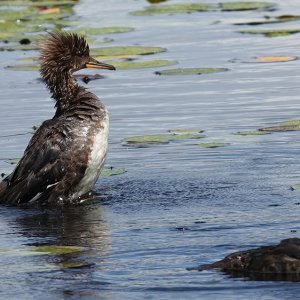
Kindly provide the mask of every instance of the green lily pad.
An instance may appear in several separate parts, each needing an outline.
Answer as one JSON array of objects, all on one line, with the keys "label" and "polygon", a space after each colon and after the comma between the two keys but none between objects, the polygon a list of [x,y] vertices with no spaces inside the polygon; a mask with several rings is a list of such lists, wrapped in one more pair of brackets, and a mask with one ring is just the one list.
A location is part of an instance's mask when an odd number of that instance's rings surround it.
[{"label": "green lily pad", "polygon": [[45,253],[49,255],[58,255],[71,254],[81,252],[85,250],[85,248],[84,247],[74,246],[58,246],[55,245],[51,246],[44,246],[36,247],[32,248],[32,251],[38,252]]},{"label": "green lily pad", "polygon": [[263,29],[259,30],[246,30],[240,31],[240,33],[247,34],[261,34],[266,36],[267,37],[277,37],[286,36],[298,33],[300,32],[300,29],[283,29],[279,30],[273,29],[275,30],[269,29]]},{"label": "green lily pad", "polygon": [[16,71],[39,71],[39,65],[37,64],[32,64],[28,65],[21,65],[7,66],[6,69]]},{"label": "green lily pad", "polygon": [[269,134],[272,132],[265,131],[255,130],[251,130],[249,131],[240,131],[236,133],[237,135],[246,136],[251,136],[262,135]]},{"label": "green lily pad", "polygon": [[204,148],[213,148],[224,147],[230,145],[229,143],[221,143],[214,142],[210,143],[201,143],[195,144],[198,146]]},{"label": "green lily pad", "polygon": [[234,25],[248,25],[253,26],[265,24],[278,23],[293,21],[299,20],[300,18],[300,16],[294,15],[281,15],[283,16],[273,17],[266,16],[262,19],[257,19],[244,21],[236,22],[235,21]]},{"label": "green lily pad", "polygon": [[50,0],[44,1],[28,1],[24,0],[4,1],[1,0],[0,3],[1,6],[49,6],[47,7],[56,6],[66,6],[70,5],[71,6],[75,5],[77,1],[63,1],[65,0],[59,1],[48,1]]},{"label": "green lily pad", "polygon": [[300,183],[296,184],[295,184],[290,188],[293,190],[300,190]]},{"label": "green lily pad", "polygon": [[168,130],[169,133],[178,134],[193,134],[202,133],[205,131],[201,129],[175,129],[173,130]]},{"label": "green lily pad", "polygon": [[266,132],[264,131],[271,132],[278,132],[295,131],[299,131],[300,129],[300,120],[289,120],[291,121],[286,121],[279,124],[279,125],[267,127],[261,128],[260,127],[259,131]]},{"label": "green lily pad", "polygon": [[156,75],[199,75],[206,74],[222,72],[230,70],[226,68],[179,68],[177,69],[171,69],[159,71],[155,72]]},{"label": "green lily pad", "polygon": [[102,27],[98,28],[84,28],[79,30],[78,32],[83,35],[95,35],[106,34],[123,33],[130,32],[134,30],[134,28],[130,27]]},{"label": "green lily pad", "polygon": [[28,33],[35,32],[40,32],[45,30],[46,28],[47,27],[37,25],[33,26],[24,26],[22,22],[20,24],[13,22],[8,21],[10,22],[5,22],[1,23],[0,21],[0,41],[9,40],[16,37],[16,36],[25,31]]},{"label": "green lily pad", "polygon": [[149,3],[154,4],[155,4],[168,1],[169,0],[147,0]]},{"label": "green lily pad", "polygon": [[131,14],[138,16],[146,16],[156,14],[170,14],[185,13],[189,13],[197,11],[204,11],[213,10],[214,6],[209,4],[173,4],[175,5],[170,5],[150,6],[148,7],[143,10],[140,10],[131,12]]},{"label": "green lily pad", "polygon": [[143,10],[134,11],[130,13],[137,16],[147,16],[157,14],[168,14],[187,13],[209,11],[241,11],[245,10],[270,9],[274,7],[274,3],[264,2],[226,2],[228,3],[210,4],[181,4],[165,5],[151,6],[147,7]]},{"label": "green lily pad", "polygon": [[121,168],[113,168],[115,167],[105,165],[103,169],[102,168],[100,176],[105,177],[119,175],[123,174],[127,172],[125,169]]},{"label": "green lily pad", "polygon": [[63,269],[83,268],[92,266],[93,264],[86,262],[77,260],[73,260],[71,261],[66,261],[59,263],[58,264],[59,267]]},{"label": "green lily pad", "polygon": [[0,51],[26,51],[39,50],[38,45],[32,44],[22,45],[18,44],[16,45],[12,45],[0,47]]},{"label": "green lily pad", "polygon": [[250,1],[248,2],[227,2],[221,3],[219,4],[222,11],[241,11],[248,10],[267,9],[272,9],[274,6],[274,4],[269,2],[262,2]]},{"label": "green lily pad", "polygon": [[94,56],[108,56],[129,55],[146,55],[164,52],[167,50],[165,48],[157,47],[152,47],[132,46],[116,46],[114,47],[109,47],[95,48],[91,49],[91,55]]},{"label": "green lily pad", "polygon": [[113,65],[117,68],[115,69],[132,69],[149,68],[160,67],[172,65],[179,63],[177,61],[169,60],[162,60],[142,61],[134,61],[126,60],[124,61],[108,61],[106,62]]},{"label": "green lily pad", "polygon": [[166,144],[172,141],[181,140],[194,139],[198,139],[206,137],[204,136],[206,135],[198,134],[177,134],[166,133],[162,134],[150,135],[139,136],[129,137],[124,139],[124,143],[125,141],[127,146],[142,147],[147,147],[151,145],[160,144]]}]

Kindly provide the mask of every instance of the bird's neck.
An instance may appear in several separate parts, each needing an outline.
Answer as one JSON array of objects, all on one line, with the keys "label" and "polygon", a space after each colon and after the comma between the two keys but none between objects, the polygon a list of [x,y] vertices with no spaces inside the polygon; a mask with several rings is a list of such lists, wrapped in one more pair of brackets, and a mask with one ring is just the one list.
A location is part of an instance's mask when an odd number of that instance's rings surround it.
[{"label": "bird's neck", "polygon": [[42,74],[45,83],[50,91],[52,97],[56,102],[57,112],[58,114],[62,113],[62,112],[76,101],[79,89],[84,89],[78,85],[76,81],[73,77],[71,71],[63,71],[61,72],[55,72],[55,74]]}]

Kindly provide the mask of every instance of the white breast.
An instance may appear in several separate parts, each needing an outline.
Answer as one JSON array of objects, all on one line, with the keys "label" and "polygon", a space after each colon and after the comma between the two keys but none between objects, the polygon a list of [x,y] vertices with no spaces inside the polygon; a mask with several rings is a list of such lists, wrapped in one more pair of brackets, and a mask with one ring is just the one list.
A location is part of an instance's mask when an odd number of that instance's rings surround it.
[{"label": "white breast", "polygon": [[108,148],[109,121],[108,113],[103,120],[101,125],[102,125],[99,131],[94,139],[94,143],[92,147],[92,150],[89,156],[88,166],[85,172],[84,176],[76,187],[75,192],[72,196],[72,198],[77,198],[84,194],[88,193],[92,189],[100,174],[100,170],[104,164]]}]

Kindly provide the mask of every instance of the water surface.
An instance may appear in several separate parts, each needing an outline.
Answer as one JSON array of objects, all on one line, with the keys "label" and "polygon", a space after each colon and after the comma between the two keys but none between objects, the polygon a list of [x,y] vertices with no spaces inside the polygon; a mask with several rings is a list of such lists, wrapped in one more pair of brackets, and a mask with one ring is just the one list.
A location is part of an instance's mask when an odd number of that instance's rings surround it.
[{"label": "water surface", "polygon": [[[92,0],[81,0],[74,9],[86,26],[133,26],[134,32],[114,35],[112,45],[130,45],[135,44],[165,47],[167,52],[155,55],[155,59],[174,59],[179,61],[179,67],[229,67],[229,72],[198,76],[157,76],[153,73],[160,69],[122,70],[105,73],[106,79],[90,82],[87,87],[99,96],[109,109],[111,122],[109,164],[127,169],[127,174],[99,179],[95,188],[98,196],[92,204],[60,210],[23,209],[1,207],[0,260],[2,271],[0,275],[0,297],[6,299],[57,299],[186,299],[296,299],[299,293],[299,284],[286,282],[262,282],[230,277],[217,271],[191,272],[185,268],[215,261],[234,251],[275,243],[284,238],[299,236],[299,191],[291,191],[290,186],[300,182],[299,132],[243,137],[234,134],[239,131],[254,129],[286,120],[299,118],[300,106],[299,96],[300,60],[286,63],[250,64],[229,62],[235,58],[247,61],[254,56],[279,55],[299,55],[299,35],[275,38],[253,35],[243,35],[237,32],[248,27],[231,25],[231,20],[269,15],[300,14],[300,8],[296,1],[277,1],[279,9],[273,12],[217,12],[141,17],[132,16],[128,13],[148,5],[147,1],[113,0],[97,5]],[[16,135],[32,131],[32,127],[53,115],[53,104],[43,84],[36,80],[38,72],[15,72],[3,69],[20,57],[33,55],[20,52],[1,52],[1,78],[0,144],[0,171],[13,169],[4,159],[21,156],[31,134]],[[202,142],[221,141],[231,145],[214,149],[203,149],[193,145],[196,141],[180,141],[149,148],[129,148],[122,145],[122,139],[129,136],[160,133],[177,128],[202,128],[207,136]],[[28,250],[40,245],[71,245],[84,247],[85,251],[68,255],[31,255]],[[271,24],[267,28],[300,28],[300,20],[291,23]],[[82,262],[82,268],[64,268],[61,264],[72,261]],[[183,1],[168,1],[175,4]]]}]

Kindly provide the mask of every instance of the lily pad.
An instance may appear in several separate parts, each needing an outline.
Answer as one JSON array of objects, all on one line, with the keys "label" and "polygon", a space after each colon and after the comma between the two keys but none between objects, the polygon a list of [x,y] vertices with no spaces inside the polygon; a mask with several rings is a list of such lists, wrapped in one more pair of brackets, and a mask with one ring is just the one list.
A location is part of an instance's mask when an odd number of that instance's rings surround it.
[{"label": "lily pad", "polygon": [[37,64],[32,64],[28,65],[21,65],[7,66],[6,69],[16,71],[39,71],[39,65]]},{"label": "lily pad", "polygon": [[77,260],[73,260],[71,261],[65,261],[58,264],[59,267],[63,269],[75,269],[89,267],[93,265],[94,264],[86,262]]},{"label": "lily pad", "polygon": [[202,133],[205,131],[201,129],[174,129],[172,130],[168,130],[169,133],[178,134],[193,134]]},{"label": "lily pad", "polygon": [[259,62],[265,63],[274,62],[286,62],[293,61],[298,59],[298,57],[294,56],[262,56],[260,57],[256,57],[256,60]]},{"label": "lily pad", "polygon": [[83,35],[96,35],[105,34],[124,33],[134,31],[134,28],[130,27],[101,27],[99,28],[84,28],[79,30],[78,32]]},{"label": "lily pad", "polygon": [[300,29],[262,29],[260,30],[246,30],[240,31],[240,33],[247,34],[261,34],[266,36],[267,37],[277,37],[286,36],[298,33],[300,32]]},{"label": "lily pad", "polygon": [[269,2],[258,2],[254,1],[244,2],[240,2],[236,1],[238,2],[228,2],[220,3],[219,5],[222,11],[237,11],[252,10],[263,9],[268,10],[274,8],[274,4]]},{"label": "lily pad", "polygon": [[255,57],[248,60],[234,59],[230,60],[230,62],[237,63],[235,62],[244,63],[269,63],[288,62],[300,59],[296,56],[261,56],[259,57]]},{"label": "lily pad", "polygon": [[179,68],[177,69],[171,69],[159,71],[155,72],[156,75],[199,75],[206,74],[222,72],[230,70],[226,68]]},{"label": "lily pad", "polygon": [[55,245],[51,246],[43,246],[32,248],[32,251],[45,253],[51,255],[58,255],[71,254],[81,252],[85,250],[85,248],[84,247],[74,246],[58,246]]},{"label": "lily pad", "polygon": [[246,136],[251,136],[262,135],[269,134],[272,132],[265,131],[255,130],[251,130],[249,131],[240,131],[236,133],[237,135]]},{"label": "lily pad", "polygon": [[157,47],[152,47],[132,46],[116,46],[114,47],[109,47],[95,48],[91,49],[91,55],[94,56],[108,56],[129,55],[146,55],[164,52],[167,50],[165,48]]},{"label": "lily pad", "polygon": [[134,11],[130,13],[137,16],[147,16],[157,14],[168,14],[187,13],[209,11],[235,11],[252,10],[263,9],[268,10],[274,7],[274,3],[264,2],[226,2],[228,3],[210,4],[181,4],[165,5],[151,6],[147,7],[143,10]]},{"label": "lily pad", "polygon": [[0,51],[16,51],[20,50],[23,51],[38,50],[38,45],[32,44],[23,45],[21,44],[16,44],[18,45],[14,45],[4,46],[0,48]]},{"label": "lily pad", "polygon": [[201,143],[195,144],[198,146],[204,148],[213,148],[224,147],[230,145],[229,143],[221,143],[214,142],[210,143]]},{"label": "lily pad", "polygon": [[63,1],[65,0],[59,1],[31,1],[25,0],[3,1],[1,0],[0,5],[3,6],[46,6],[50,7],[55,6],[71,6],[75,5],[77,1]]},{"label": "lily pad", "polygon": [[300,183],[296,184],[295,184],[292,186],[291,187],[292,190],[300,190]]},{"label": "lily pad", "polygon": [[300,16],[294,15],[281,15],[283,16],[273,17],[266,16],[262,19],[258,19],[250,20],[235,22],[234,25],[246,25],[253,26],[266,24],[275,23],[280,23],[284,22],[295,21],[300,19]]},{"label": "lily pad", "polygon": [[273,132],[277,132],[294,131],[299,131],[300,129],[300,120],[289,120],[291,121],[286,121],[279,124],[279,125],[267,127],[261,128],[258,130],[261,131],[266,132],[264,131]]},{"label": "lily pad", "polygon": [[170,14],[185,13],[189,13],[199,11],[206,11],[213,10],[215,6],[208,4],[173,4],[175,5],[170,5],[150,6],[148,7],[143,10],[140,10],[131,12],[131,14],[138,16],[145,16],[157,14]]},{"label": "lily pad", "polygon": [[154,4],[155,4],[168,1],[169,0],[147,0],[149,3]]},{"label": "lily pad", "polygon": [[205,135],[199,134],[177,134],[166,133],[162,134],[150,135],[139,136],[129,137],[124,139],[124,143],[125,141],[127,146],[142,147],[146,147],[157,144],[166,144],[172,141],[180,140],[195,139],[200,139],[205,137]]},{"label": "lily pad", "polygon": [[176,64],[179,62],[172,60],[162,60],[142,61],[133,61],[128,60],[124,61],[106,61],[109,63],[115,66],[117,70],[118,69],[132,69],[149,68],[160,67],[172,65]]},{"label": "lily pad", "polygon": [[121,168],[115,168],[111,166],[107,166],[107,164],[101,171],[100,177],[101,176],[105,177],[119,175],[123,174],[127,172],[125,169]]}]

